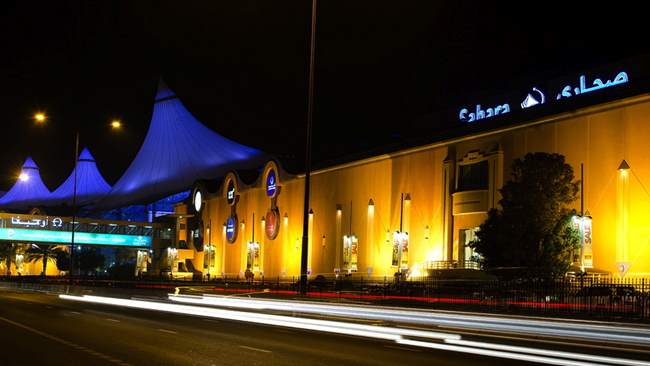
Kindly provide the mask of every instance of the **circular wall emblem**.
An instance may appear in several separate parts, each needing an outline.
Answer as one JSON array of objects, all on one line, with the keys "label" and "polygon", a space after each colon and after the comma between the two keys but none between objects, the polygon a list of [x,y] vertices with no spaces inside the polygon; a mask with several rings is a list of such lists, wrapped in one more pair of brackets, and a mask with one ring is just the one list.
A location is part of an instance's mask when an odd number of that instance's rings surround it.
[{"label": "circular wall emblem", "polygon": [[227,183],[226,196],[227,201],[230,206],[234,205],[236,197],[236,191],[235,182],[231,179],[229,179]]},{"label": "circular wall emblem", "polygon": [[272,240],[276,238],[279,232],[279,211],[276,209],[271,209],[266,213],[265,220],[265,232],[268,238]]},{"label": "circular wall emblem", "polygon": [[271,197],[275,196],[277,192],[277,188],[276,184],[277,180],[275,169],[271,168],[270,170],[269,168],[266,178],[266,192],[267,196]]},{"label": "circular wall emblem", "polygon": [[226,238],[229,243],[233,243],[235,242],[237,238],[238,228],[238,221],[236,216],[234,215],[233,215],[229,217],[228,218],[226,222]]},{"label": "circular wall emblem", "polygon": [[197,213],[201,211],[203,203],[203,199],[201,190],[197,189],[194,193],[193,202],[194,208]]}]

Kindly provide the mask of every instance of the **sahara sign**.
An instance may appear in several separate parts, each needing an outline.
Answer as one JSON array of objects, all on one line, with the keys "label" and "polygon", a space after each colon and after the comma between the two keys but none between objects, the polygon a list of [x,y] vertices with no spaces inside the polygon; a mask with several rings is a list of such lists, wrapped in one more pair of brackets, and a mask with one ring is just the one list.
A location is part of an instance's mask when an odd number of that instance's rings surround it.
[{"label": "sahara sign", "polygon": [[[559,86],[557,85],[549,85],[545,88],[532,87],[529,91],[524,94],[517,93],[518,98],[522,98],[513,103],[505,101],[484,109],[481,104],[476,104],[475,107],[462,107],[458,113],[458,118],[460,122],[469,123],[506,114],[511,112],[511,106],[519,105],[522,111],[543,104],[547,104],[546,94],[543,89],[550,91],[549,95],[555,95],[555,102],[565,99],[625,84],[629,82],[629,78],[628,73],[624,71],[619,71],[613,79],[608,79],[605,81],[599,78],[595,78],[590,84],[587,77],[584,73],[578,77],[578,83],[576,87],[570,84]],[[552,102],[554,98],[550,98]]]}]

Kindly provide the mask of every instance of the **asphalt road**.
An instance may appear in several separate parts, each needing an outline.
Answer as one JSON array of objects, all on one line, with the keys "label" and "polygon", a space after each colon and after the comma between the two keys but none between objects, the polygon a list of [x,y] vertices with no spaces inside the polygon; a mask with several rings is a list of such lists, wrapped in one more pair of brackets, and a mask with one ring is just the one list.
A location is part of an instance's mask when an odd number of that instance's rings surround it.
[{"label": "asphalt road", "polygon": [[62,301],[56,295],[0,290],[0,365],[256,365],[508,365],[521,363],[500,359],[397,345],[393,342],[325,334],[321,333],[164,313]]}]

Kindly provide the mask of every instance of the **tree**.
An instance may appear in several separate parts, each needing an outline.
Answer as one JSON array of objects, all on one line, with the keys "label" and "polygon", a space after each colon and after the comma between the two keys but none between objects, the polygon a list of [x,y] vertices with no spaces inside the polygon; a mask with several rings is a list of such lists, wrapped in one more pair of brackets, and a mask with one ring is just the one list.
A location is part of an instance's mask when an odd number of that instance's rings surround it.
[{"label": "tree", "polygon": [[49,261],[56,263],[59,253],[67,253],[64,248],[60,246],[40,245],[32,244],[25,253],[25,261],[29,263],[35,262],[42,259],[42,269],[41,276],[46,276],[47,266]]},{"label": "tree", "polygon": [[70,255],[69,251],[65,250],[66,251],[61,251],[57,253],[56,254],[56,265],[58,270],[61,271],[69,271],[70,269]]},{"label": "tree", "polygon": [[79,251],[75,250],[75,268],[79,269],[81,273],[87,274],[91,272],[95,274],[104,264],[105,258],[100,252],[98,248],[86,246],[83,246]]},{"label": "tree", "polygon": [[572,254],[579,246],[579,234],[570,222],[576,211],[566,208],[576,200],[579,188],[579,182],[574,182],[573,168],[565,162],[564,156],[559,154],[537,153],[529,153],[523,159],[516,159],[512,166],[512,179],[506,183],[500,191],[502,198],[500,202],[501,209],[490,209],[487,220],[481,225],[474,241],[469,245],[482,256],[482,263],[485,268],[513,267],[524,268],[540,277],[556,277],[566,273],[571,263]]},{"label": "tree", "polygon": [[0,243],[0,261],[4,261],[6,268],[6,275],[9,276],[11,275],[11,263],[15,263],[16,250],[16,246],[12,243],[6,242],[2,242],[4,243]]}]

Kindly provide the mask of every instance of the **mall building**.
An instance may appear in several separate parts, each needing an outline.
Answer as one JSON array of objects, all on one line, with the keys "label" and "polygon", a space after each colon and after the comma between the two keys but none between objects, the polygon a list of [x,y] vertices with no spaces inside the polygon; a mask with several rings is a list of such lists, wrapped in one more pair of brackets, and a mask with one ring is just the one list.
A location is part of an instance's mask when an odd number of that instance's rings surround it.
[{"label": "mall building", "polygon": [[[577,181],[582,177],[583,188],[572,208],[580,214],[574,220],[581,233],[581,249],[575,256],[575,265],[585,271],[623,276],[649,276],[650,270],[650,160],[647,153],[650,140],[650,93],[638,67],[601,69],[531,86],[512,96],[490,98],[457,108],[450,118],[455,118],[459,129],[433,137],[431,142],[315,170],[311,176],[308,268],[311,276],[345,274],[368,277],[392,277],[396,272],[408,270],[412,275],[425,275],[432,270],[457,268],[476,269],[478,256],[468,245],[491,209],[499,207],[500,189],[509,178],[512,161],[533,152],[561,153],[573,168]],[[197,182],[189,201],[176,206],[178,240],[189,248],[173,251],[175,261],[192,261],[194,267],[213,277],[244,275],[248,271],[267,278],[299,276],[303,222],[304,175],[287,173],[280,162],[270,159],[252,177],[249,170],[232,170],[221,180]]]},{"label": "mall building", "polygon": [[[527,85],[507,93],[467,97],[467,102],[431,118],[431,126],[445,126],[419,134],[427,140],[398,142],[401,148],[386,149],[382,154],[317,167],[312,173],[308,220],[308,268],[310,275],[338,276],[391,277],[399,271],[422,276],[436,270],[479,269],[479,258],[469,245],[490,209],[499,208],[501,186],[510,179],[512,162],[532,152],[561,153],[582,182],[580,196],[572,206],[578,213],[573,222],[581,233],[581,248],[574,256],[574,268],[589,272],[619,276],[650,276],[650,160],[647,145],[650,141],[650,58],[644,57]],[[0,221],[0,239],[14,248],[70,246],[74,231],[83,232],[84,245],[127,246],[142,253],[142,272],[155,276],[194,277],[249,276],[289,279],[300,275],[305,176],[263,152],[227,139],[202,124],[183,105],[177,95],[161,82],[155,99],[149,130],[137,155],[120,179],[111,186],[103,180],[89,151],[83,150],[70,177],[51,193],[33,159],[27,159],[13,187],[0,198],[0,209],[5,210]],[[85,220],[75,220],[63,214],[81,210]],[[27,268],[22,274],[37,274],[42,268]],[[129,214],[135,210],[144,214],[138,220]],[[9,271],[21,273],[9,259]],[[23,252],[16,252],[15,263]]]}]

